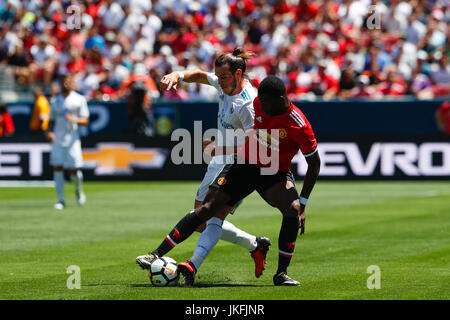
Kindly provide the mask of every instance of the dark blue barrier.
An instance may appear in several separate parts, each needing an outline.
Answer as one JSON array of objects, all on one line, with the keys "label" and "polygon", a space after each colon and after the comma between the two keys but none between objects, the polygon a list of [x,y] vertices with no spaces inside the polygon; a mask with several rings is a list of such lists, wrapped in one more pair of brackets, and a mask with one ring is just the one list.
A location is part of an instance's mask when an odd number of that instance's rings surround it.
[{"label": "dark blue barrier", "polygon": [[[433,134],[438,132],[435,120],[435,112],[443,100],[424,101],[412,100],[401,100],[397,101],[360,101],[298,102],[294,103],[301,108],[311,123],[317,134]],[[206,130],[217,126],[217,103],[197,102],[166,102],[154,102],[155,126],[157,135],[166,136],[175,128],[185,128],[192,132],[194,121],[202,121],[202,129]],[[88,128],[84,128],[83,134],[122,134],[128,132],[129,122],[125,104],[121,103],[90,102],[91,122]],[[16,126],[16,135],[21,136],[29,134],[28,126],[32,109],[32,103],[14,103],[9,106]]]},{"label": "dark blue barrier", "polygon": [[429,134],[439,132],[435,120],[435,113],[437,109],[443,101],[421,101],[413,100],[411,101],[388,101],[384,102],[356,101],[334,102],[302,102],[296,103],[303,111],[311,123],[316,133],[331,134]]}]

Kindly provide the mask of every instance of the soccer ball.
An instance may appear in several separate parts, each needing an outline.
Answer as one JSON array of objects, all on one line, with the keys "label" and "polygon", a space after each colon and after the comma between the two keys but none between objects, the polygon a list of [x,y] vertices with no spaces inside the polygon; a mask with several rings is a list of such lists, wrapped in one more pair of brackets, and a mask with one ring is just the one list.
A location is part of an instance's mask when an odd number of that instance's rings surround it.
[{"label": "soccer ball", "polygon": [[152,262],[148,275],[151,283],[155,286],[174,286],[178,283],[179,275],[177,266],[177,262],[173,259],[168,257],[161,257]]}]

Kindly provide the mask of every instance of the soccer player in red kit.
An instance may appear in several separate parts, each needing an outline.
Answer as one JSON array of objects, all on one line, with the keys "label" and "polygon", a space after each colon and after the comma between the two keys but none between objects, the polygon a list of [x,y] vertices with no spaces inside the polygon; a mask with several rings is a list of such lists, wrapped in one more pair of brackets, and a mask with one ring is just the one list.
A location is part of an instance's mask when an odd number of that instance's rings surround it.
[{"label": "soccer player in red kit", "polygon": [[[258,95],[254,102],[255,115],[254,128],[249,131],[245,147],[239,150],[234,163],[226,165],[213,182],[202,205],[182,218],[157,249],[139,258],[150,264],[155,259],[164,255],[191,235],[199,225],[210,219],[216,220],[207,227],[215,228],[215,232],[221,232],[221,222],[227,217],[222,208],[228,205],[233,205],[256,190],[267,203],[279,209],[283,216],[278,242],[279,250],[278,268],[273,278],[274,285],[283,286],[296,286],[300,283],[287,275],[287,269],[292,258],[298,233],[305,234],[305,206],[317,179],[320,168],[320,159],[317,150],[317,142],[310,124],[301,111],[288,100],[284,83],[276,76],[268,76],[259,84]],[[290,170],[292,159],[300,149],[306,159],[308,167],[299,197],[294,178]],[[196,271],[190,260],[178,264],[179,270],[183,276],[186,285],[193,285]],[[266,157],[259,151],[266,148]]]}]

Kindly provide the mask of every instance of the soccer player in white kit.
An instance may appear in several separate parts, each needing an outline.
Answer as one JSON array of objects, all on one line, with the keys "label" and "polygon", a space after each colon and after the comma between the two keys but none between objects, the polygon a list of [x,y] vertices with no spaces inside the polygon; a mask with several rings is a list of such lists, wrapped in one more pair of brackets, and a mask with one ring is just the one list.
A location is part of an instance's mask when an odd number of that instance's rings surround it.
[{"label": "soccer player in white kit", "polygon": [[[240,129],[244,132],[254,126],[254,116],[253,101],[257,95],[256,89],[252,85],[244,76],[246,68],[246,60],[252,57],[253,53],[244,52],[241,48],[235,48],[233,52],[221,54],[215,61],[215,73],[210,73],[199,70],[186,70],[171,73],[163,77],[160,84],[161,90],[176,90],[179,81],[194,82],[214,86],[219,93],[218,128],[218,138],[216,142],[204,141],[203,145],[212,151],[213,156],[208,166],[207,171],[199,188],[195,200],[195,208],[199,207],[205,199],[211,184],[226,164],[231,162],[238,147],[233,135],[227,135],[227,130],[236,130]],[[265,266],[265,258],[270,245],[270,240],[265,237],[257,237],[241,230],[228,221],[213,217],[196,230],[203,233],[200,236],[192,258],[185,263],[179,263],[181,267],[186,266],[197,271],[203,261],[218,241],[220,239],[243,246],[250,252],[255,264],[255,276],[260,277]],[[158,254],[151,253],[137,257],[136,261],[143,269],[148,269],[152,261],[156,258]],[[167,244],[173,247],[176,243],[176,239],[166,238]],[[231,206],[225,209],[226,213],[233,212],[236,208]]]},{"label": "soccer player in white kit", "polygon": [[71,181],[75,184],[76,198],[78,205],[84,205],[87,200],[82,188],[83,176],[81,169],[83,165],[80,136],[79,135],[79,125],[89,125],[89,111],[86,99],[81,95],[74,91],[74,82],[71,75],[67,75],[63,78],[61,94],[51,98],[50,103],[51,107],[50,112],[50,120],[47,133],[47,137],[52,143],[52,147],[50,157],[50,163],[54,169],[54,179],[56,192],[58,197],[58,201],[54,206],[55,209],[61,210],[65,208],[64,187],[64,169],[68,170],[71,177]]}]

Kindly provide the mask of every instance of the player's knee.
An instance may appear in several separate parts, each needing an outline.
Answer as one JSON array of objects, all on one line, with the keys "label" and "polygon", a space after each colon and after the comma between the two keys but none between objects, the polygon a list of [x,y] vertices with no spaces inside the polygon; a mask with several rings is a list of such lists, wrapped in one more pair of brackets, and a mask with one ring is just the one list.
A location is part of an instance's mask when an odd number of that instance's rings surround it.
[{"label": "player's knee", "polygon": [[201,224],[199,227],[197,227],[196,231],[200,233],[201,233],[205,230],[206,226],[206,223]]},{"label": "player's knee", "polygon": [[213,210],[211,210],[211,204],[208,202],[203,204],[197,209],[196,209],[198,217],[204,222],[205,222],[211,218],[214,214]]},{"label": "player's knee", "polygon": [[295,217],[300,216],[300,204],[298,200],[292,202],[284,214],[287,217]]}]

